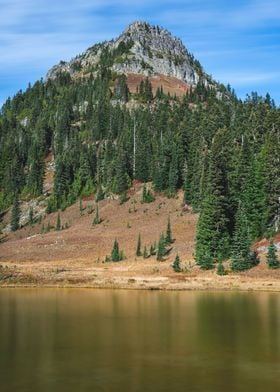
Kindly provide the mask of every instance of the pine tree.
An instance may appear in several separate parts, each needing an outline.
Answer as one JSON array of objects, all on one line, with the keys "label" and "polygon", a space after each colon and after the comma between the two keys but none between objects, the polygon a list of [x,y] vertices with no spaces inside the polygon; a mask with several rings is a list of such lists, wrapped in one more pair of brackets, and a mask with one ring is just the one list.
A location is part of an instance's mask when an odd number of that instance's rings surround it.
[{"label": "pine tree", "polygon": [[149,257],[146,245],[145,244],[143,254],[143,258],[145,259]]},{"label": "pine tree", "polygon": [[114,89],[114,94],[116,98],[124,102],[128,102],[129,94],[129,90],[127,84],[127,78],[125,75],[121,75],[117,80],[117,82]]},{"label": "pine tree", "polygon": [[248,221],[248,227],[252,240],[259,238],[263,234],[265,226],[265,219],[266,199],[264,187],[264,177],[265,179],[264,166],[263,161],[261,156],[257,159],[253,160],[242,194],[242,200],[244,200],[244,207],[245,211]]},{"label": "pine tree", "polygon": [[221,260],[219,260],[217,268],[217,274],[221,276],[226,275],[226,272],[224,268],[223,264]]},{"label": "pine tree", "polygon": [[116,193],[121,194],[125,192],[128,186],[127,181],[126,160],[124,151],[123,147],[120,147],[120,148],[116,163],[116,168],[115,185],[115,189]]},{"label": "pine tree", "polygon": [[142,198],[141,202],[144,203],[150,203],[154,201],[155,199],[153,195],[149,189],[147,190],[145,183],[142,190]]},{"label": "pine tree", "polygon": [[168,217],[168,222],[167,227],[165,241],[167,246],[168,245],[172,243],[173,243],[172,234],[171,228],[170,217]]},{"label": "pine tree", "polygon": [[111,254],[111,259],[113,262],[117,262],[121,260],[121,256],[120,254],[118,241],[115,239],[113,246],[113,248]]},{"label": "pine tree", "polygon": [[203,258],[200,259],[200,261],[199,265],[201,269],[208,270],[212,269],[214,266],[214,259],[209,253],[205,253],[203,257]]},{"label": "pine tree", "polygon": [[83,211],[84,207],[83,209],[82,199],[80,197],[79,201],[79,205],[80,215],[82,215]]},{"label": "pine tree", "polygon": [[136,256],[138,257],[142,256],[141,247],[141,237],[139,232],[138,238],[136,252]]},{"label": "pine tree", "polygon": [[162,262],[164,257],[166,253],[165,245],[166,247],[165,236],[162,234],[161,233],[160,239],[158,243],[157,252],[157,260]]},{"label": "pine tree", "polygon": [[212,142],[209,166],[207,178],[207,186],[205,192],[205,196],[202,205],[197,227],[196,242],[196,262],[203,268],[213,265],[213,259],[225,259],[229,254],[229,242],[230,242],[228,226],[229,221],[228,214],[228,194],[226,172],[226,156],[227,140],[228,132],[223,129],[218,132]]},{"label": "pine tree", "polygon": [[170,194],[170,195],[174,195],[176,192],[178,185],[179,176],[178,175],[178,153],[176,147],[176,146],[174,143],[172,150],[172,155],[169,169],[168,182],[168,187]]},{"label": "pine tree", "polygon": [[104,199],[104,191],[103,193],[102,188],[103,187],[99,186],[96,193],[95,200],[97,202],[98,202]]},{"label": "pine tree", "polygon": [[101,220],[99,216],[99,211],[98,202],[96,205],[96,212],[95,216],[93,220],[93,224],[92,222],[93,225],[97,225],[101,223]]},{"label": "pine tree", "polygon": [[61,230],[61,222],[60,213],[57,214],[56,229],[57,231]]},{"label": "pine tree", "polygon": [[179,255],[177,254],[175,259],[172,265],[172,267],[175,272],[180,272],[182,271],[181,266],[181,261]]},{"label": "pine tree", "polygon": [[276,251],[277,251],[276,247],[272,239],[271,238],[270,243],[267,251],[267,255],[266,255],[268,267],[272,269],[276,269],[280,267],[280,262],[278,258],[277,257]]},{"label": "pine tree", "polygon": [[150,249],[150,255],[152,256],[156,255],[157,251],[156,253],[156,245],[155,244],[151,244]]},{"label": "pine tree", "polygon": [[231,260],[231,269],[236,272],[245,270],[253,267],[258,264],[259,260],[256,252],[251,252],[250,248],[251,242],[251,236],[249,232],[248,220],[247,219],[244,208],[243,208],[241,203],[239,203],[239,207],[237,212],[235,229],[233,239],[232,251]]},{"label": "pine tree", "polygon": [[14,231],[18,230],[19,226],[20,216],[20,211],[18,195],[15,196],[15,197],[13,206],[11,212],[11,230]]},{"label": "pine tree", "polygon": [[28,222],[29,225],[32,225],[34,222],[34,214],[32,205],[29,209]]}]

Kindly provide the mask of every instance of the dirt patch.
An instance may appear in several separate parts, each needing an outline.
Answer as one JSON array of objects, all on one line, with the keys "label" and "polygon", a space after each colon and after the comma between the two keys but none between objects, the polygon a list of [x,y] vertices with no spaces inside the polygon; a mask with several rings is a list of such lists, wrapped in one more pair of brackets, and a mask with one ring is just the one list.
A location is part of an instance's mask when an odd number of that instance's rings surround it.
[{"label": "dirt patch", "polygon": [[[189,90],[189,86],[184,82],[174,77],[168,76],[161,74],[157,74],[148,78],[152,85],[153,93],[155,95],[158,88],[160,89],[162,87],[164,93],[167,94],[169,93],[172,96],[176,96],[180,97],[184,95]],[[136,93],[137,89],[140,85],[141,81],[145,79],[145,76],[139,74],[135,74],[129,73],[127,76],[127,84],[131,93]]]}]

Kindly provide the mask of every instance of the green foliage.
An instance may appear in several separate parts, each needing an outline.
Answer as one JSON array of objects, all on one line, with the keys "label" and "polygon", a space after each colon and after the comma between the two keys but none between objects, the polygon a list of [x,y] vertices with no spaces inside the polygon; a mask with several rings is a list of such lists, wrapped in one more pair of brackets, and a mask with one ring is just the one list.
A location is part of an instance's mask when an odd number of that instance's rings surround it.
[{"label": "green foliage", "polygon": [[111,253],[111,261],[116,262],[118,262],[124,259],[124,254],[122,250],[119,250],[119,245],[117,240],[115,239]]},{"label": "green foliage", "polygon": [[18,230],[19,229],[20,213],[20,209],[18,195],[16,195],[14,201],[11,212],[11,230],[14,231]]},{"label": "green foliage", "polygon": [[93,225],[97,225],[101,223],[102,221],[99,215],[99,207],[97,202],[96,205],[96,211],[95,216],[92,223]]},{"label": "green foliage", "polygon": [[147,188],[145,184],[144,184],[142,192],[142,197],[141,202],[144,203],[150,203],[154,201],[155,199],[154,195],[152,193],[149,189],[147,191]]},{"label": "green foliage", "polygon": [[57,216],[56,227],[56,231],[60,231],[61,229],[61,222],[60,213],[58,213]]},{"label": "green foliage", "polygon": [[115,98],[116,98],[126,103],[127,101],[128,103],[129,95],[129,90],[127,84],[127,79],[125,75],[121,75],[117,80],[117,83],[115,84],[114,93]]},{"label": "green foliage", "polygon": [[136,256],[138,257],[142,256],[141,247],[141,237],[139,232],[137,243],[136,252]]},{"label": "green foliage", "polygon": [[79,202],[79,206],[80,214],[82,215],[84,208],[83,207],[82,200],[80,197]]},{"label": "green foliage", "polygon": [[104,192],[103,192],[101,187],[98,187],[97,192],[95,196],[95,201],[98,202],[104,199]]},{"label": "green foliage", "polygon": [[217,269],[216,270],[218,275],[222,276],[226,275],[226,271],[225,270],[223,264],[221,260],[219,260],[217,267]]},{"label": "green foliage", "polygon": [[146,245],[144,246],[143,257],[145,259],[147,259],[149,256]]},{"label": "green foliage", "polygon": [[[153,98],[152,87],[151,83],[147,77],[146,79],[142,80],[140,84],[138,92],[138,96],[142,102],[151,102]],[[143,69],[151,69],[149,65],[146,63],[142,61],[141,65]]]},{"label": "green foliage", "polygon": [[34,213],[32,205],[29,209],[28,218],[28,224],[31,225],[34,223]]},{"label": "green foliage", "polygon": [[151,256],[155,256],[157,254],[156,245],[157,244],[151,244],[150,249],[150,254]]},{"label": "green foliage", "polygon": [[227,199],[228,195],[226,177],[226,160],[225,160],[227,144],[226,143],[227,134],[225,130],[221,130],[213,140],[207,177],[207,183],[204,198],[202,204],[197,228],[196,245],[196,258],[197,264],[204,268],[208,269],[210,264],[213,265],[213,259],[223,259],[227,257],[230,243],[228,210]]},{"label": "green foliage", "polygon": [[168,217],[168,221],[167,226],[166,235],[165,239],[166,245],[169,245],[174,242],[173,241],[171,227],[170,217]]},{"label": "green foliage", "polygon": [[270,243],[267,252],[266,259],[267,257],[267,263],[268,267],[272,269],[276,269],[280,267],[280,262],[277,256],[276,252],[277,250],[275,245],[272,239],[271,238]]},{"label": "green foliage", "polygon": [[236,272],[246,270],[251,268],[255,266],[259,263],[259,260],[256,252],[252,252],[250,249],[251,240],[251,236],[249,232],[249,227],[247,217],[244,209],[240,203],[239,208],[237,213],[235,230],[234,232],[232,249],[231,262],[231,269]]},{"label": "green foliage", "polygon": [[182,270],[181,265],[181,261],[179,255],[177,254],[174,261],[172,265],[173,270],[176,272],[181,272]]},{"label": "green foliage", "polygon": [[120,204],[121,205],[128,201],[129,200],[129,196],[128,198],[126,191],[124,191],[120,194],[119,198]]},{"label": "green foliage", "polygon": [[208,270],[213,269],[214,265],[214,260],[212,256],[208,253],[205,253],[203,257],[201,258],[199,262],[199,267],[200,265],[201,269]]},{"label": "green foliage", "polygon": [[46,213],[49,214],[53,212],[57,211],[57,203],[56,199],[54,195],[52,195],[48,200],[47,202]]},{"label": "green foliage", "polygon": [[161,234],[158,244],[157,249],[157,260],[159,261],[163,261],[166,254],[166,242],[164,234]]},{"label": "green foliage", "polygon": [[115,170],[116,170],[115,181],[115,192],[119,194],[124,194],[128,187],[127,178],[127,174],[126,159],[124,151],[122,147],[121,147],[119,152]]}]

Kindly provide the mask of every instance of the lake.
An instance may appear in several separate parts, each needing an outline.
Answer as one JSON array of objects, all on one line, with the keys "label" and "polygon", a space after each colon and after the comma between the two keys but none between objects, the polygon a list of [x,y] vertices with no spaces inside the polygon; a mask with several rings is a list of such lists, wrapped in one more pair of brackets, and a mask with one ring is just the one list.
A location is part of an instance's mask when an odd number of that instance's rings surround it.
[{"label": "lake", "polygon": [[280,293],[178,292],[72,289],[0,289],[0,388],[1,392],[106,391],[141,391],[237,392],[273,392],[280,391]]}]

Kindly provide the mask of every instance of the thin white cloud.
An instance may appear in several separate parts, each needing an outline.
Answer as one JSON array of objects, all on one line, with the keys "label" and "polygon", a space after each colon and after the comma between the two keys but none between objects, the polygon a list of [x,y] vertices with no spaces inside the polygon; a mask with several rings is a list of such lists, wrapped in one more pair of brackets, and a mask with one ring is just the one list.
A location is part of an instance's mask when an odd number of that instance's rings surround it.
[{"label": "thin white cloud", "polygon": [[279,80],[280,76],[280,72],[261,72],[253,73],[255,72],[245,73],[247,72],[243,73],[225,72],[227,73],[218,73],[216,76],[217,79],[224,83],[229,83],[237,87],[249,86],[253,84],[257,85],[269,82],[276,80]]}]

